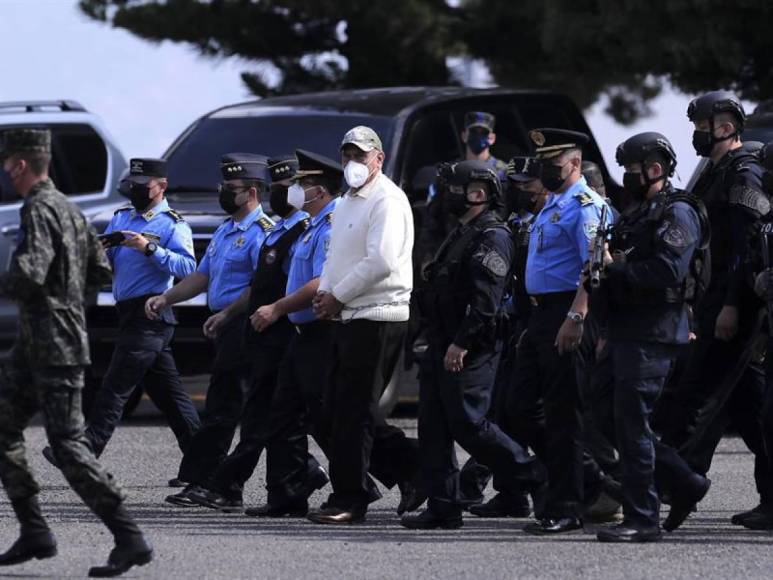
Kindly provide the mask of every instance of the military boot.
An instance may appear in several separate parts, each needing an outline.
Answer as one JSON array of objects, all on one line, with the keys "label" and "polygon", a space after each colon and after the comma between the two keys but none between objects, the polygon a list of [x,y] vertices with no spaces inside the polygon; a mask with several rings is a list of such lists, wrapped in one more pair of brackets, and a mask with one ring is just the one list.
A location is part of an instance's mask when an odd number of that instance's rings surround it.
[{"label": "military boot", "polygon": [[39,559],[51,558],[57,554],[56,540],[42,515],[36,495],[22,500],[15,500],[11,502],[15,513],[20,523],[20,536],[7,552],[0,554],[0,566],[8,566],[22,563],[34,558]]},{"label": "military boot", "polygon": [[153,558],[153,550],[123,505],[111,510],[101,510],[96,513],[113,534],[115,541],[115,546],[110,553],[107,564],[103,566],[92,567],[89,571],[89,577],[110,577],[122,574],[134,566],[141,566],[150,562]]}]

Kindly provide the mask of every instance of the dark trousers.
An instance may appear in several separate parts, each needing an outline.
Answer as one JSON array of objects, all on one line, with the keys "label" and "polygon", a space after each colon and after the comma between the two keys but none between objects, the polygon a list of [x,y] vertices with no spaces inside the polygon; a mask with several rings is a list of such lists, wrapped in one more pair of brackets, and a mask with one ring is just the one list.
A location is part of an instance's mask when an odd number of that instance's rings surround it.
[{"label": "dark trousers", "polygon": [[[544,296],[539,305],[533,309],[527,330],[522,338],[516,363],[513,391],[523,397],[527,409],[519,409],[522,415],[534,417],[531,421],[526,421],[518,440],[526,440],[544,463],[548,472],[548,489],[545,517],[580,517],[583,500],[583,443],[581,403],[573,355],[569,353],[559,355],[554,342],[573,300],[574,294],[568,292]],[[541,395],[545,416],[544,442],[540,440],[541,431],[537,422],[539,398],[537,394]]]},{"label": "dark trousers", "polygon": [[[281,361],[288,351],[291,336],[282,332],[283,338],[248,346],[250,365],[247,395],[242,417],[239,443],[217,468],[211,478],[209,487],[233,499],[242,499],[244,486],[256,468],[263,450],[268,447],[271,421],[278,402],[278,375]],[[307,435],[308,426],[298,417],[294,417],[287,427],[286,433],[288,440],[284,452],[300,458],[305,474],[320,468],[318,461],[308,453]],[[272,473],[270,447],[266,454],[268,463],[266,481],[270,496]],[[300,366],[307,372],[313,368],[306,367],[309,361],[303,361]]]},{"label": "dark trousers", "polygon": [[170,346],[175,327],[162,321],[150,321],[138,307],[135,312],[121,316],[118,333],[118,340],[101,387],[96,393],[89,416],[89,423],[86,434],[97,456],[101,454],[121,419],[124,406],[134,390],[142,383],[148,396],[165,416],[178,442],[180,449],[184,451],[200,425],[199,417],[195,407],[182,385]]},{"label": "dark trousers", "polygon": [[234,319],[222,327],[214,341],[215,352],[206,399],[204,417],[200,428],[193,437],[185,452],[179,468],[179,480],[204,486],[215,469],[228,453],[242,412],[244,397],[244,382],[248,367],[243,344],[245,317],[241,316]]},{"label": "dark trousers", "polygon": [[517,495],[522,488],[534,485],[539,479],[537,460],[526,453],[522,447],[510,439],[498,426],[487,419],[499,355],[494,348],[487,352],[471,352],[465,357],[463,370],[458,373],[447,372],[442,364],[447,344],[431,339],[428,362],[433,365],[432,380],[423,382],[421,386],[419,409],[419,437],[420,455],[425,484],[429,497],[428,508],[437,514],[452,515],[460,513],[459,472],[454,445],[455,440],[478,461],[490,468],[502,486],[513,495]]},{"label": "dark trousers", "polygon": [[367,506],[370,487],[367,474],[369,470],[394,474],[391,481],[382,479],[386,486],[414,479],[418,466],[418,446],[415,440],[408,439],[400,429],[378,419],[378,402],[391,377],[402,349],[407,326],[406,322],[384,322],[359,319],[346,323],[335,323],[333,327],[328,378],[323,396],[322,427],[323,437],[330,442],[328,456],[333,493],[329,499],[330,505],[344,509],[364,510]]},{"label": "dark trousers", "polygon": [[84,372],[83,367],[59,367],[37,368],[15,352],[12,361],[4,368],[0,382],[0,478],[11,501],[23,500],[36,495],[40,491],[27,462],[23,432],[37,411],[42,411],[47,438],[69,485],[97,515],[112,510],[122,502],[122,492],[112,476],[97,461],[85,435],[81,402]]},{"label": "dark trousers", "polygon": [[634,525],[649,528],[658,526],[660,504],[655,485],[655,436],[650,426],[650,416],[677,355],[679,347],[675,345],[626,341],[611,341],[609,347],[613,365],[615,424],[620,459],[622,488],[625,499],[623,508],[626,521]]}]

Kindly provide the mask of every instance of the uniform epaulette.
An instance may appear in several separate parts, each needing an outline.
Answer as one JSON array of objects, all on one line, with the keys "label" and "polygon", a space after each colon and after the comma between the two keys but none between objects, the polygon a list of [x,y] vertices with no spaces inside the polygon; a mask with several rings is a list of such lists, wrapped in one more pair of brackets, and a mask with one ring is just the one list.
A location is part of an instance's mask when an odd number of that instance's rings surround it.
[{"label": "uniform epaulette", "polygon": [[300,221],[303,225],[303,229],[306,230],[310,226],[311,222],[310,218],[304,218]]},{"label": "uniform epaulette", "polygon": [[581,205],[582,206],[586,206],[594,203],[592,197],[585,192],[580,192],[575,196],[579,201]]},{"label": "uniform epaulette", "polygon": [[334,223],[333,222],[333,212],[329,212],[325,217],[326,221],[330,224]]},{"label": "uniform epaulette", "polygon": [[170,216],[174,221],[179,223],[180,222],[184,221],[184,219],[179,213],[174,210],[170,208],[166,209],[168,210],[162,212]]},{"label": "uniform epaulette", "polygon": [[119,213],[124,211],[133,209],[133,206],[131,205],[126,205],[128,206],[123,206],[115,210],[114,215],[116,215]]},{"label": "uniform epaulette", "polygon": [[272,229],[274,225],[272,221],[265,216],[258,218],[257,222],[264,232],[267,232]]}]

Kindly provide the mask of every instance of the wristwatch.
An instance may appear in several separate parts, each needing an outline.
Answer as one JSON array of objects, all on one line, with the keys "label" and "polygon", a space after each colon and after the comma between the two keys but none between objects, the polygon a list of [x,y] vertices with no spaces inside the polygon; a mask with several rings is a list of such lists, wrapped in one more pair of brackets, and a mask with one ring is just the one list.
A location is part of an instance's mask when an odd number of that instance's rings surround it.
[{"label": "wristwatch", "polygon": [[144,253],[148,257],[155,253],[158,248],[157,244],[154,242],[149,242],[146,246]]},{"label": "wristwatch", "polygon": [[567,314],[567,318],[573,322],[580,324],[584,322],[584,315],[581,313],[573,311],[569,311]]}]

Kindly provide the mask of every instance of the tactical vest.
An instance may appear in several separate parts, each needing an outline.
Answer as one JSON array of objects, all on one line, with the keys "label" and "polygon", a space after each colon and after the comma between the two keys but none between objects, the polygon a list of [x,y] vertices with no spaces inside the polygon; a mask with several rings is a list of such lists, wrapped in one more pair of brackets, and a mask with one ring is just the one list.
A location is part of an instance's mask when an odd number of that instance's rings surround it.
[{"label": "tactical vest", "polygon": [[630,213],[622,215],[614,226],[610,247],[610,252],[623,251],[627,262],[643,261],[652,257],[660,238],[659,231],[664,223],[664,216],[672,204],[679,202],[688,203],[698,214],[701,230],[701,239],[693,254],[687,276],[681,284],[665,288],[618,287],[612,292],[611,301],[622,304],[673,304],[682,303],[695,304],[700,300],[710,280],[711,262],[709,250],[710,230],[706,208],[696,197],[670,188]]},{"label": "tactical vest", "polygon": [[[420,304],[423,315],[427,317],[431,327],[448,339],[453,338],[467,313],[471,291],[471,285],[466,278],[466,266],[471,259],[473,252],[480,246],[476,242],[484,233],[496,228],[501,228],[510,234],[509,230],[492,212],[481,216],[470,224],[458,227],[442,244],[435,257],[424,269],[424,278],[429,284],[423,289]],[[482,337],[489,337],[494,340],[495,326],[482,333]],[[512,268],[508,275],[512,274]]]},{"label": "tactical vest", "polygon": [[512,296],[520,297],[524,298],[528,295],[525,284],[525,274],[528,255],[529,242],[531,230],[536,216],[534,216],[518,224],[518,228],[513,231],[513,239],[515,247],[513,265],[513,271]]},{"label": "tactical vest", "polygon": [[[309,225],[309,219],[303,219],[298,222],[281,236],[271,245],[264,243],[260,250],[258,258],[258,265],[252,279],[248,311],[250,315],[260,306],[273,303],[285,296],[287,283],[287,275],[283,269],[283,265],[292,246]],[[265,335],[267,331],[257,334],[248,323],[247,328],[247,336],[250,342],[255,342],[260,335]],[[272,325],[274,328],[289,327],[289,320],[284,316]]]}]

